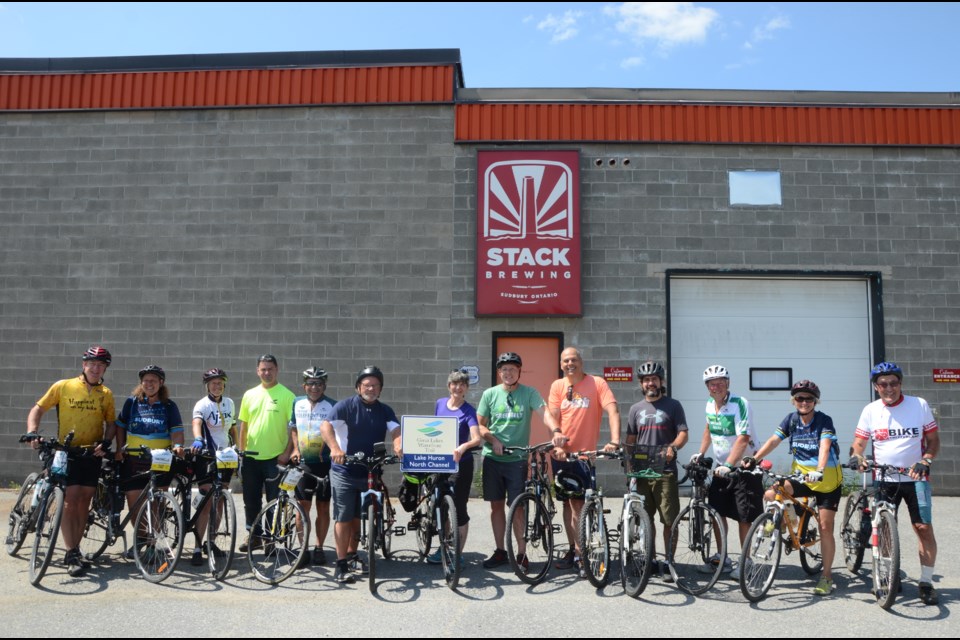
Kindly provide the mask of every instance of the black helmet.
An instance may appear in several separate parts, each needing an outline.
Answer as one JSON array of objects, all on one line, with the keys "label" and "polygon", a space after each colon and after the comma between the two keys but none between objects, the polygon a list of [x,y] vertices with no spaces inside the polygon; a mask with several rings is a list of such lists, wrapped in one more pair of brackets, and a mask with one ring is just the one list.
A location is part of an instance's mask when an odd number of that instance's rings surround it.
[{"label": "black helmet", "polygon": [[585,492],[584,484],[581,478],[575,474],[566,470],[562,469],[555,474],[554,481],[554,486],[555,494],[558,499],[583,499]]},{"label": "black helmet", "polygon": [[311,379],[319,379],[326,383],[328,375],[326,371],[318,367],[314,366],[307,369],[302,373],[304,381]]},{"label": "black helmet", "polygon": [[499,355],[496,364],[496,369],[499,370],[504,364],[513,364],[522,368],[522,360],[520,356],[513,352],[504,352]]},{"label": "black helmet", "polygon": [[363,368],[357,375],[355,382],[355,388],[358,388],[362,379],[372,376],[378,379],[382,388],[384,381],[384,376],[381,370],[378,367],[370,365]]},{"label": "black helmet", "polygon": [[154,374],[160,378],[161,382],[165,382],[165,374],[164,370],[160,367],[152,364],[148,365],[139,371],[139,378],[142,382],[142,380],[146,374]]},{"label": "black helmet", "polygon": [[821,397],[819,387],[812,381],[804,379],[797,382],[791,387],[791,398],[801,392],[808,392],[818,399]]},{"label": "black helmet", "polygon": [[659,377],[661,381],[665,378],[665,371],[663,366],[659,362],[653,361],[647,361],[637,368],[637,377],[642,380],[642,377],[654,375]]},{"label": "black helmet", "polygon": [[202,377],[203,383],[205,384],[214,379],[222,379],[225,383],[227,380],[227,375],[225,371],[219,368],[214,368],[205,372]]},{"label": "black helmet", "polygon": [[91,361],[91,360],[104,362],[108,366],[112,363],[112,357],[110,352],[100,345],[93,345],[83,354],[82,359],[84,361]]}]

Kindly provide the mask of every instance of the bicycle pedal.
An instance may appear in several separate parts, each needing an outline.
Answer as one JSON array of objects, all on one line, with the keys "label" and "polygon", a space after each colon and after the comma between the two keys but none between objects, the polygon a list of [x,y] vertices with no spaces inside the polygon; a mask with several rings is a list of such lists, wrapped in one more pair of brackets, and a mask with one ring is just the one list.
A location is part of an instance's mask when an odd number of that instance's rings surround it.
[{"label": "bicycle pedal", "polygon": [[563,532],[562,526],[558,524],[552,524],[552,533],[556,535],[557,534],[559,534]]},{"label": "bicycle pedal", "polygon": [[414,521],[410,521],[406,526],[406,530],[412,531],[416,531],[419,527],[418,523]]},{"label": "bicycle pedal", "polygon": [[611,512],[611,510],[609,509],[603,509],[602,512],[604,514],[610,514]]},{"label": "bicycle pedal", "polygon": [[393,531],[394,535],[399,536],[403,536],[407,533],[407,528],[401,525],[397,525],[399,526],[394,527]]}]

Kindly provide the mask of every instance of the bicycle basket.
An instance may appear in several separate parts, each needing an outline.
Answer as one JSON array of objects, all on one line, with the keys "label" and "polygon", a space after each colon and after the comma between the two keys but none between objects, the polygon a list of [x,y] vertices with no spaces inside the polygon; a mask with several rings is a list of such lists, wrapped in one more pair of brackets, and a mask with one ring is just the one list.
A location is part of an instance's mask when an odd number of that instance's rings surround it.
[{"label": "bicycle basket", "polygon": [[664,473],[668,446],[636,444],[623,444],[624,454],[624,468],[627,476],[635,478],[660,478]]}]

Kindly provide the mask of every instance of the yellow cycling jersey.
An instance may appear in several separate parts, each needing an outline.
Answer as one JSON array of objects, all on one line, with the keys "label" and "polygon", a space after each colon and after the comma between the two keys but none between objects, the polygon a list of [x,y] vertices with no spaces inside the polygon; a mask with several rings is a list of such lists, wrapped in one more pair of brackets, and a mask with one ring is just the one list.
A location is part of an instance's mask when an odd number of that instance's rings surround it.
[{"label": "yellow cycling jersey", "polygon": [[56,406],[58,421],[58,437],[62,441],[70,431],[75,431],[73,446],[90,446],[103,439],[105,422],[113,422],[115,413],[114,399],[111,390],[103,385],[88,388],[82,375],[75,378],[61,380],[55,383],[37,403],[45,412]]}]

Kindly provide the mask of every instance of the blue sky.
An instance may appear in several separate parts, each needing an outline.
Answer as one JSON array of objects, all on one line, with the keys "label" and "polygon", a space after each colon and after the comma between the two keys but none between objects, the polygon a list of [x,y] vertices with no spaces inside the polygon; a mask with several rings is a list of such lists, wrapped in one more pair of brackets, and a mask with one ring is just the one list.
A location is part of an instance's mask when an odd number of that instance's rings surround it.
[{"label": "blue sky", "polygon": [[443,3],[21,3],[0,1],[0,57],[56,57],[321,50],[460,48],[467,87],[596,87],[960,92],[956,64],[960,57],[960,3]]}]

